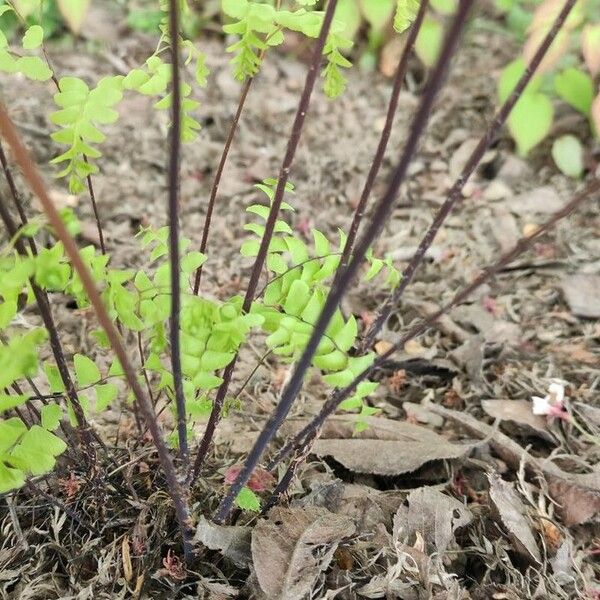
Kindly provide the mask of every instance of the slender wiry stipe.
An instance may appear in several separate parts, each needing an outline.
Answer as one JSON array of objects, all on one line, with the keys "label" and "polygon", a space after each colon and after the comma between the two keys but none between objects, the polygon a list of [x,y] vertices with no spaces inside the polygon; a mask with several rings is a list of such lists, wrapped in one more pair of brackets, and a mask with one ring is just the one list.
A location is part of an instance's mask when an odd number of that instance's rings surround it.
[{"label": "slender wiry stipe", "polygon": [[388,189],[377,205],[371,221],[357,244],[353,257],[331,290],[309,340],[280,399],[275,411],[266,424],[250,452],[242,469],[218,508],[215,517],[216,522],[225,521],[238,494],[247,481],[258,464],[265,449],[284,421],[300,389],[307,370],[330,321],[346,290],[356,274],[365,257],[367,251],[380,232],[392,209],[395,198],[406,174],[421,135],[426,126],[431,108],[444,79],[450,60],[454,53],[473,0],[462,0],[459,4],[456,14],[442,47],[439,59],[432,72],[418,110],[414,118],[408,138],[399,163],[392,176]]},{"label": "slender wiry stipe", "polygon": [[[531,248],[535,242],[553,228],[557,222],[570,215],[580,204],[591,196],[600,192],[600,180],[595,178],[581,191],[574,196],[563,208],[556,212],[531,235],[520,239],[513,248],[505,253],[493,264],[485,269],[469,284],[458,291],[453,298],[434,313],[414,325],[404,334],[384,353],[376,358],[374,363],[345,388],[338,390],[332,394],[318,414],[289,442],[281,449],[273,461],[269,464],[269,468],[273,469],[292,452],[296,451],[297,455],[305,456],[308,448],[325,422],[338,408],[341,403],[353,394],[359,384],[369,377],[409,341],[423,334],[454,307],[462,303],[476,290],[505,268],[519,256]],[[280,485],[277,490],[278,495],[285,491],[286,485]],[[290,477],[285,475],[283,479],[289,483]],[[294,459],[293,469],[298,468]]]},{"label": "slender wiry stipe", "polygon": [[[206,214],[204,224],[202,238],[199,251],[204,254],[206,251],[215,203],[219,188],[222,176],[239,123],[245,104],[250,89],[254,78],[248,78],[243,86],[235,115],[231,124],[215,175],[211,190]],[[196,271],[193,289],[194,296],[199,293],[203,265],[200,265]]]},{"label": "slender wiry stipe", "polygon": [[[86,180],[87,184],[97,229],[98,235],[101,252],[104,256],[106,253],[106,249],[103,230],[101,223],[99,212],[96,201],[95,193],[92,180],[91,175],[87,175]],[[87,164],[88,160],[87,157],[84,154],[84,160]]]},{"label": "slender wiry stipe", "polygon": [[187,423],[181,364],[180,337],[180,317],[181,307],[179,233],[178,196],[181,135],[181,102],[179,40],[179,15],[178,0],[170,0],[169,5],[171,48],[172,86],[172,120],[170,134],[170,146],[168,180],[168,207],[171,297],[170,332],[171,360],[177,416],[177,428],[180,453],[184,472],[187,473],[189,461],[189,452],[187,438]]},{"label": "slender wiry stipe", "polygon": [[395,117],[398,107],[400,94],[406,73],[410,56],[430,0],[421,0],[418,12],[410,31],[395,74],[391,97],[388,106],[385,124],[379,140],[377,149],[357,206],[355,210],[337,275],[341,274],[348,263],[362,219],[376,179],[381,168],[392,131]]},{"label": "slender wiry stipe", "polygon": [[39,200],[45,214],[57,237],[62,243],[74,269],[80,278],[85,291],[100,323],[123,369],[126,378],[149,428],[164,472],[169,492],[173,501],[175,512],[182,534],[186,559],[191,561],[190,530],[190,519],[188,506],[178,480],[174,464],[151,405],[138,381],[136,372],[132,365],[120,335],[112,321],[97,289],[91,274],[82,259],[75,242],[67,230],[49,195],[46,187],[38,171],[30,159],[29,154],[18,134],[4,106],[0,103],[0,133],[8,143],[28,185]]},{"label": "slender wiry stipe", "polygon": [[[279,174],[278,181],[258,253],[252,271],[242,308],[243,312],[248,312],[255,297],[258,284],[273,234],[275,225],[283,199],[290,172],[301,136],[322,59],[322,54],[331,25],[338,0],[329,0],[319,35],[316,41],[307,75],[283,161]],[[223,374],[223,382],[218,390],[205,432],[200,444],[191,476],[192,483],[198,475],[210,447],[216,427],[220,419],[224,401],[229,387],[237,359],[237,355],[227,367]]]},{"label": "slender wiry stipe", "polygon": [[541,44],[519,80],[512,93],[499,109],[488,128],[471,154],[464,167],[448,194],[447,198],[438,211],[431,225],[421,241],[415,253],[404,271],[399,285],[391,296],[381,308],[365,336],[361,346],[362,352],[371,347],[377,334],[381,329],[392,311],[398,304],[405,290],[411,282],[418,267],[422,262],[428,249],[431,245],[443,223],[461,197],[461,193],[466,183],[482,159],[486,151],[495,139],[521,95],[529,83],[577,0],[567,0]]}]

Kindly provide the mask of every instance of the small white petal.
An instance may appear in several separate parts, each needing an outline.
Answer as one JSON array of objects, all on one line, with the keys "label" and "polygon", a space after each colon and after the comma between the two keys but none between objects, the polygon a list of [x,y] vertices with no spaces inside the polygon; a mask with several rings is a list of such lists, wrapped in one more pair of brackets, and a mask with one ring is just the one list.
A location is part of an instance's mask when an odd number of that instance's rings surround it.
[{"label": "small white petal", "polygon": [[562,406],[564,401],[565,391],[564,385],[562,381],[558,380],[554,380],[549,386],[548,391],[553,400],[553,404],[558,404],[556,405]]},{"label": "small white petal", "polygon": [[533,404],[532,409],[533,414],[538,415],[548,415],[550,411],[551,405],[550,407],[550,402],[548,397],[543,398],[534,396],[532,399]]}]

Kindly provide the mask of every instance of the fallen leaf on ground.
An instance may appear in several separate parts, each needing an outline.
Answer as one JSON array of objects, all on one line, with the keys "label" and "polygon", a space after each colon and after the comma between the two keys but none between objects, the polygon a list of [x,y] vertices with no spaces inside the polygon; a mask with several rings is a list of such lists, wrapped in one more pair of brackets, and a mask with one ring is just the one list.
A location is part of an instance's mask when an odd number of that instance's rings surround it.
[{"label": "fallen leaf on ground", "polygon": [[257,581],[265,597],[271,600],[302,600],[310,594],[322,572],[328,567],[341,540],[354,534],[355,526],[349,517],[334,514],[321,507],[310,507],[293,509],[278,507],[273,508],[266,519],[259,521],[252,532],[252,552],[253,566]]},{"label": "fallen leaf on ground", "polygon": [[561,284],[565,299],[573,314],[579,317],[588,318],[600,318],[600,275],[586,274],[582,273],[569,276],[564,279]]},{"label": "fallen leaf on ground", "polygon": [[[329,433],[326,426],[322,436],[314,445],[312,452],[318,456],[330,456],[347,468],[354,472],[393,476],[411,472],[432,461],[461,458],[468,453],[473,445],[452,443],[442,436],[424,427],[409,423],[380,418],[371,418],[367,420],[369,427],[358,435],[353,437],[353,420],[338,418],[329,421]],[[337,425],[338,434],[334,439],[332,429]]]},{"label": "fallen leaf on ground", "polygon": [[542,438],[552,442],[556,441],[554,435],[549,431],[547,421],[543,416],[533,414],[532,409],[532,403],[524,400],[484,400],[481,404],[485,412],[493,418],[515,423],[527,431],[532,432]]},{"label": "fallen leaf on ground", "polygon": [[513,543],[515,550],[530,562],[534,561],[541,564],[541,555],[529,523],[524,515],[526,511],[524,505],[512,484],[504,481],[497,474],[488,474],[490,485],[489,495],[497,511],[500,522],[506,529],[506,533]]},{"label": "fallen leaf on ground", "polygon": [[503,433],[465,413],[452,410],[433,404],[428,407],[433,412],[451,420],[479,438],[488,440],[489,445],[499,457],[516,471],[523,461],[527,473],[536,479],[541,472],[546,478],[550,495],[557,505],[557,511],[565,525],[569,527],[584,523],[600,512],[600,469],[596,468],[590,473],[583,474],[566,472],[549,460],[536,459],[521,446]]},{"label": "fallen leaf on ground", "polygon": [[471,511],[466,508],[463,503],[431,487],[422,487],[411,492],[407,498],[408,508],[402,506],[394,518],[394,531],[410,538],[418,532],[423,538],[426,545],[425,550],[428,554],[434,553],[441,558],[450,545],[457,530],[470,524],[474,518]]},{"label": "fallen leaf on ground", "polygon": [[197,526],[194,538],[194,543],[199,543],[212,550],[216,550],[220,552],[237,566],[241,568],[247,567],[251,560],[251,550],[250,546],[251,536],[251,528],[240,526],[225,526],[217,525],[209,521],[202,515]]}]

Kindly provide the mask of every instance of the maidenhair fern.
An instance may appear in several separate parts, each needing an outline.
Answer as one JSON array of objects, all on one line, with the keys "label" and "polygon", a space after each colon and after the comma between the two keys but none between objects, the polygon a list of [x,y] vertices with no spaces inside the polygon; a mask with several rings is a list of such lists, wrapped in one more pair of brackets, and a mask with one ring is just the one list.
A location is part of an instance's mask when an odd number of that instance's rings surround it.
[{"label": "maidenhair fern", "polygon": [[[316,229],[312,231],[314,240],[312,249],[302,240],[294,235],[289,225],[282,219],[278,219],[275,224],[274,234],[268,250],[266,264],[273,277],[264,290],[263,297],[254,303],[252,311],[264,317],[263,329],[269,334],[266,342],[272,353],[293,362],[303,351],[324,304],[329,289],[328,282],[338,269],[346,239],[340,231],[340,243],[336,250],[332,250],[330,242],[324,234]],[[338,308],[331,321],[312,361],[313,366],[323,371],[325,382],[335,388],[344,387],[373,362],[375,357],[373,353],[358,357],[350,356],[349,351],[355,347],[358,334],[357,322],[353,314],[346,320]],[[389,259],[376,259],[370,251],[368,257],[370,267],[364,278],[371,279],[386,267],[388,284],[394,288],[399,281],[399,274]],[[344,409],[351,410],[359,409],[362,416],[372,414],[372,410],[362,400],[376,388],[377,384],[366,382],[357,389],[356,395],[344,404]],[[242,254],[246,256],[256,256],[265,228],[262,224],[250,223],[244,228],[255,234],[257,239],[246,241],[242,247]],[[268,199],[272,202],[277,181],[273,179],[268,179],[256,187],[265,193]],[[254,203],[246,210],[264,220],[268,218],[269,206]],[[281,210],[293,212],[293,207],[284,202]],[[294,187],[288,184],[287,191],[292,191]]]},{"label": "maidenhair fern", "polygon": [[[6,37],[0,30],[0,71],[12,74],[15,73],[20,73],[29,79],[40,81],[48,81],[52,76],[52,72],[44,60],[36,55],[31,55],[30,51],[37,50],[43,44],[44,33],[43,29],[38,24],[30,27],[26,30],[22,39],[22,48],[24,55],[20,56],[11,51]],[[10,11],[14,11],[11,5],[4,5],[0,7],[0,16]]]},{"label": "maidenhair fern", "polygon": [[118,112],[113,108],[122,98],[122,76],[102,78],[92,91],[83,80],[73,77],[64,77],[59,80],[60,90],[54,97],[55,103],[61,108],[50,116],[51,121],[62,129],[52,134],[52,140],[68,146],[68,150],[51,161],[54,164],[66,163],[66,167],[56,176],[69,178],[69,188],[72,193],[81,193],[85,188],[84,180],[87,176],[97,172],[98,168],[90,161],[101,157],[101,152],[93,145],[102,143],[106,136],[98,129],[98,125],[113,123],[118,119]]},{"label": "maidenhair fern", "polygon": [[[310,38],[317,38],[322,24],[324,12],[309,10],[303,8],[293,11],[277,9],[270,4],[245,0],[222,0],[223,12],[235,21],[225,25],[224,32],[239,36],[238,41],[228,47],[227,51],[236,54],[232,60],[234,78],[241,81],[254,76],[259,70],[264,52],[270,47],[283,43],[285,30],[298,32]],[[343,56],[342,52],[352,47],[353,43],[342,36],[345,25],[334,19],[324,50],[327,64],[323,72],[325,93],[330,97],[336,97],[344,91],[346,81],[340,69],[351,67],[350,61]],[[314,0],[300,3],[307,6],[315,5]]]}]

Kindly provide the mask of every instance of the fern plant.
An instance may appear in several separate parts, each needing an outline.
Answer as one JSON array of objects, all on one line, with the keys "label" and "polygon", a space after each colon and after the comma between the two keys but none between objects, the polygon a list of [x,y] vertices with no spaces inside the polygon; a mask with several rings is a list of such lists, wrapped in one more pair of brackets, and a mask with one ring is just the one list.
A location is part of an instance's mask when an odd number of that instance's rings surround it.
[{"label": "fern plant", "polygon": [[[329,0],[323,12],[312,10],[315,1],[305,0],[297,10],[287,10],[274,3],[224,0],[224,12],[235,21],[226,31],[240,38],[231,48],[236,76],[246,80],[234,125],[238,123],[249,83],[257,74],[266,49],[281,42],[287,30],[317,39],[280,173],[257,186],[267,200],[248,206],[247,238],[240,244],[241,261],[253,258],[247,294],[216,301],[197,288],[195,274],[213,258],[209,250],[180,235],[177,202],[180,140],[191,141],[199,128],[191,113],[197,107],[191,96],[207,79],[203,54],[179,35],[178,20],[187,8],[183,0],[161,0],[160,6],[168,20],[162,19],[157,49],[141,66],[124,76],[108,77],[91,86],[79,79],[44,72],[57,84],[54,142],[68,147],[54,162],[67,163],[60,176],[68,177],[70,189],[78,193],[98,170],[99,146],[105,139],[100,127],[118,119],[117,106],[127,90],[158,98],[157,109],[170,109],[169,227],[142,229],[136,237],[145,265],[136,271],[115,264],[109,253],[90,246],[79,249],[72,236],[78,227],[73,213],[58,213],[4,107],[0,103],[0,134],[7,141],[24,178],[41,203],[48,222],[38,218],[29,221],[1,143],[0,160],[20,222],[16,224],[2,197],[0,211],[9,238],[0,253],[0,492],[19,490],[29,479],[50,473],[65,452],[77,455],[96,483],[103,467],[95,453],[93,417],[115,403],[129,405],[138,420],[140,443],[144,438],[144,424],[151,434],[181,532],[186,560],[191,561],[191,499],[219,418],[237,407],[228,389],[239,352],[252,339],[264,340],[266,352],[291,365],[289,381],[245,463],[229,481],[215,518],[223,522],[234,504],[256,511],[261,503],[249,485],[265,449],[285,419],[310,368],[320,371],[332,394],[293,449],[298,453],[290,468],[292,475],[325,418],[338,408],[356,414],[356,428],[365,428],[366,417],[377,412],[366,400],[378,385],[371,379],[374,367],[436,319],[417,324],[382,357],[362,350],[356,317],[342,312],[343,295],[358,275],[369,281],[380,275],[391,294],[381,312],[399,299],[474,168],[534,74],[524,72],[517,85],[518,92],[505,102],[453,187],[402,277],[389,258],[378,258],[371,249],[393,207],[464,26],[473,0],[460,2],[410,129],[405,150],[359,239],[340,232],[338,245],[316,228],[308,245],[283,218],[293,210],[290,174],[320,66],[327,94],[338,95],[346,84],[341,70],[349,66],[342,52],[350,44],[341,34],[344,24],[334,20],[337,0]],[[67,355],[52,315],[51,293],[65,294],[79,308],[91,307],[101,327],[92,333],[92,352]],[[440,317],[514,258],[600,186],[597,181],[465,288],[433,317]],[[353,223],[358,226],[384,156],[408,57],[420,29],[416,26],[400,59],[384,132]],[[426,5],[400,0],[397,27],[424,22]],[[193,468],[184,449],[202,422],[205,426]],[[19,312],[35,304],[45,327],[24,326]],[[186,62],[195,62],[194,82],[180,80],[180,48]],[[26,74],[25,64],[47,65],[37,54],[24,63],[7,49],[5,53]],[[35,28],[21,44],[37,51],[44,38]],[[568,0],[553,26],[560,30],[576,0]],[[172,410],[173,417],[164,436],[157,411]],[[539,65],[553,38],[548,34],[532,62]],[[262,290],[257,287],[265,269],[267,277]],[[37,244],[42,227],[47,244]],[[289,477],[276,489],[285,492]],[[233,142],[234,126],[226,147]]]}]

